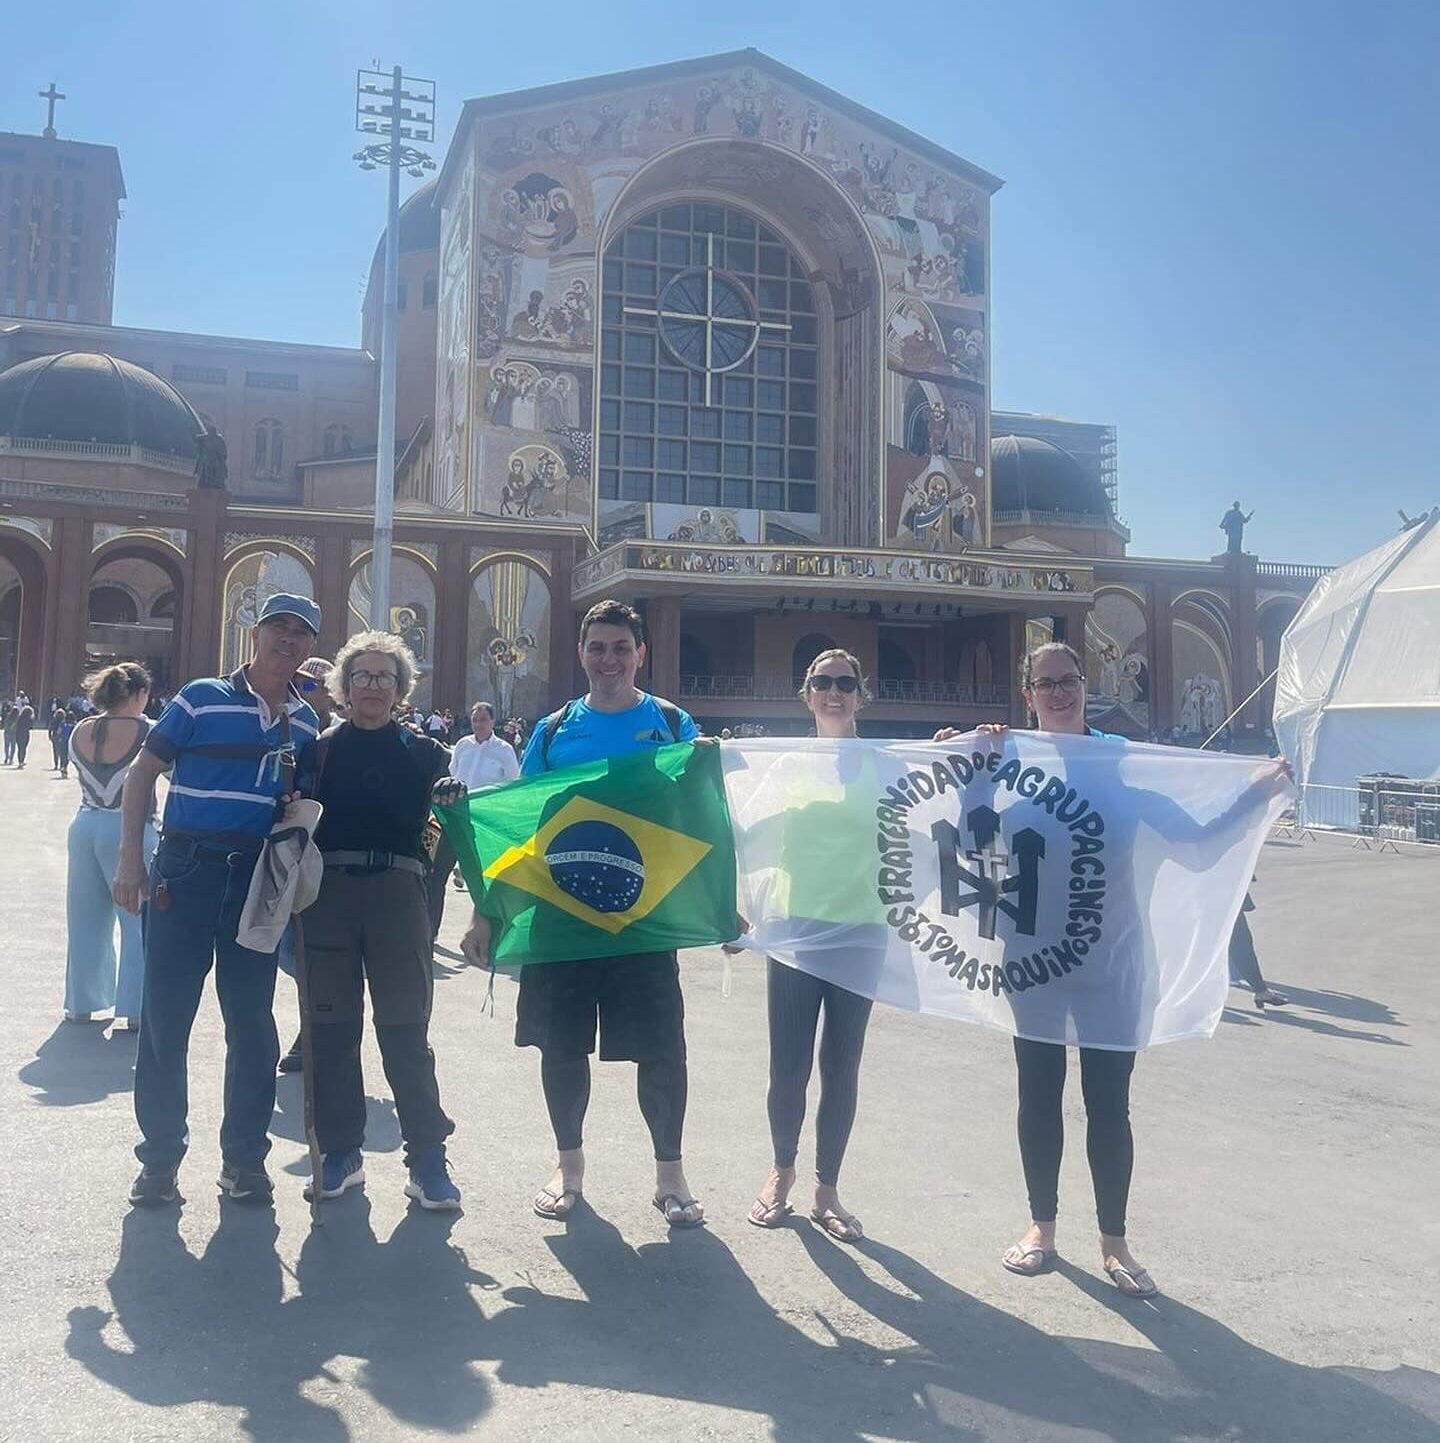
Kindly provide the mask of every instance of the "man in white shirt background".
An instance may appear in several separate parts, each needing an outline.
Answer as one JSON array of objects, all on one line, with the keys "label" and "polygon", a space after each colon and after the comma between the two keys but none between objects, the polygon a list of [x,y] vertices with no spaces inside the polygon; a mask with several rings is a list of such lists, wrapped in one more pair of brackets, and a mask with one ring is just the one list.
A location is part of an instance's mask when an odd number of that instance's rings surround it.
[{"label": "man in white shirt background", "polygon": [[[461,738],[453,747],[450,774],[471,790],[513,780],[519,775],[519,761],[512,746],[494,733],[494,709],[491,703],[481,700],[472,706],[470,715],[472,734]],[[429,899],[432,940],[437,936],[443,916],[447,881],[456,864],[456,858],[447,838],[442,834],[437,849],[429,885]]]}]

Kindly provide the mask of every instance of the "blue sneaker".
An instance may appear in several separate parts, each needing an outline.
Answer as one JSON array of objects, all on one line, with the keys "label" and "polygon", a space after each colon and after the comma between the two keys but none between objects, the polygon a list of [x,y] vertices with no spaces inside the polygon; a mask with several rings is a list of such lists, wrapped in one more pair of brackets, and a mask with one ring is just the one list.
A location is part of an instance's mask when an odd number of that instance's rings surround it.
[{"label": "blue sneaker", "polygon": [[[330,1199],[338,1197],[351,1187],[364,1185],[363,1157],[359,1148],[341,1152],[333,1152],[324,1154],[321,1171],[321,1199]],[[313,1180],[305,1184],[304,1197],[307,1202],[313,1199]]]},{"label": "blue sneaker", "polygon": [[409,1169],[409,1178],[404,1189],[407,1196],[418,1201],[422,1208],[429,1210],[452,1210],[461,1208],[461,1192],[450,1178],[444,1147],[433,1147],[419,1154]]}]

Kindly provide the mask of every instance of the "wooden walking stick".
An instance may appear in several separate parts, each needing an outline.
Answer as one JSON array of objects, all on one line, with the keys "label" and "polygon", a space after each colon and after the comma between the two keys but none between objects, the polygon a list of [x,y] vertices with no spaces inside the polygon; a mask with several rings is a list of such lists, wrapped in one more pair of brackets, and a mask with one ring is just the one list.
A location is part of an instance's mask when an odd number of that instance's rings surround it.
[{"label": "wooden walking stick", "polygon": [[[315,1125],[312,1022],[307,962],[302,915],[297,912],[290,917],[293,933],[302,1062],[302,1107],[303,1125],[311,1167],[310,1207],[312,1226],[322,1226],[321,1207],[323,1161]],[[296,758],[290,735],[288,714],[281,709],[282,735],[285,751],[281,763],[283,797],[288,798],[295,796]],[[323,751],[319,764],[323,768]]]},{"label": "wooden walking stick", "polygon": [[303,1126],[311,1166],[311,1191],[310,1206],[312,1226],[322,1226],[321,1205],[323,1161],[315,1124],[312,1028],[308,973],[302,914],[292,916],[302,1059],[302,1090]]}]

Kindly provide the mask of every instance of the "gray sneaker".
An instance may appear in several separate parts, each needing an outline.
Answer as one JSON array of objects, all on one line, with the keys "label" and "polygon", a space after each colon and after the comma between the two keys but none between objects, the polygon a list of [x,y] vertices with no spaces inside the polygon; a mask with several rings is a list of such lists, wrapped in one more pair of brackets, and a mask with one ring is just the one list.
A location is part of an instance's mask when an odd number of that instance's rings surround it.
[{"label": "gray sneaker", "polygon": [[163,1206],[174,1202],[178,1199],[177,1170],[173,1167],[153,1167],[146,1166],[134,1181],[129,1196],[130,1204],[137,1206]]},{"label": "gray sneaker", "polygon": [[217,1183],[222,1191],[233,1200],[260,1204],[269,1203],[273,1200],[273,1184],[263,1164],[247,1165],[224,1164]]}]

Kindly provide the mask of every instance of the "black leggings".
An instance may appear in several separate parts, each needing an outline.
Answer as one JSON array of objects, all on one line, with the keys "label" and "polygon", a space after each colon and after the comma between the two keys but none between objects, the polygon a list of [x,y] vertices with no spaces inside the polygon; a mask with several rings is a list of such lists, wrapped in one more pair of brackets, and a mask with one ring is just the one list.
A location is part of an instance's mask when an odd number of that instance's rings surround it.
[{"label": "black leggings", "polygon": [[[1087,1114],[1087,1152],[1094,1188],[1100,1233],[1123,1238],[1133,1162],[1133,1141],[1128,1112],[1129,1086],[1135,1060],[1134,1052],[1079,1048],[1082,1090]],[[1018,1122],[1019,1142],[1032,1219],[1041,1224],[1055,1221],[1058,1208],[1058,1183],[1063,1146],[1062,1100],[1067,1066],[1066,1047],[1016,1038],[1013,1043],[1017,1062],[1019,1099]]]},{"label": "black leggings", "polygon": [[822,1004],[826,1017],[820,1045],[821,1088],[816,1123],[816,1178],[822,1186],[835,1187],[856,1111],[860,1064],[872,1000],[768,958],[767,979],[770,1049],[770,1076],[767,1104],[776,1168],[791,1168],[795,1163],[815,1050],[815,1038]]},{"label": "black leggings", "polygon": [[[637,1063],[637,1093],[640,1109],[649,1129],[656,1162],[677,1162],[682,1158],[681,1145],[688,1090],[688,1071],[684,1058],[644,1061]],[[583,1125],[590,1097],[590,1062],[587,1056],[556,1061],[542,1055],[541,1072],[543,1092],[559,1151],[571,1151],[583,1146]]]}]

